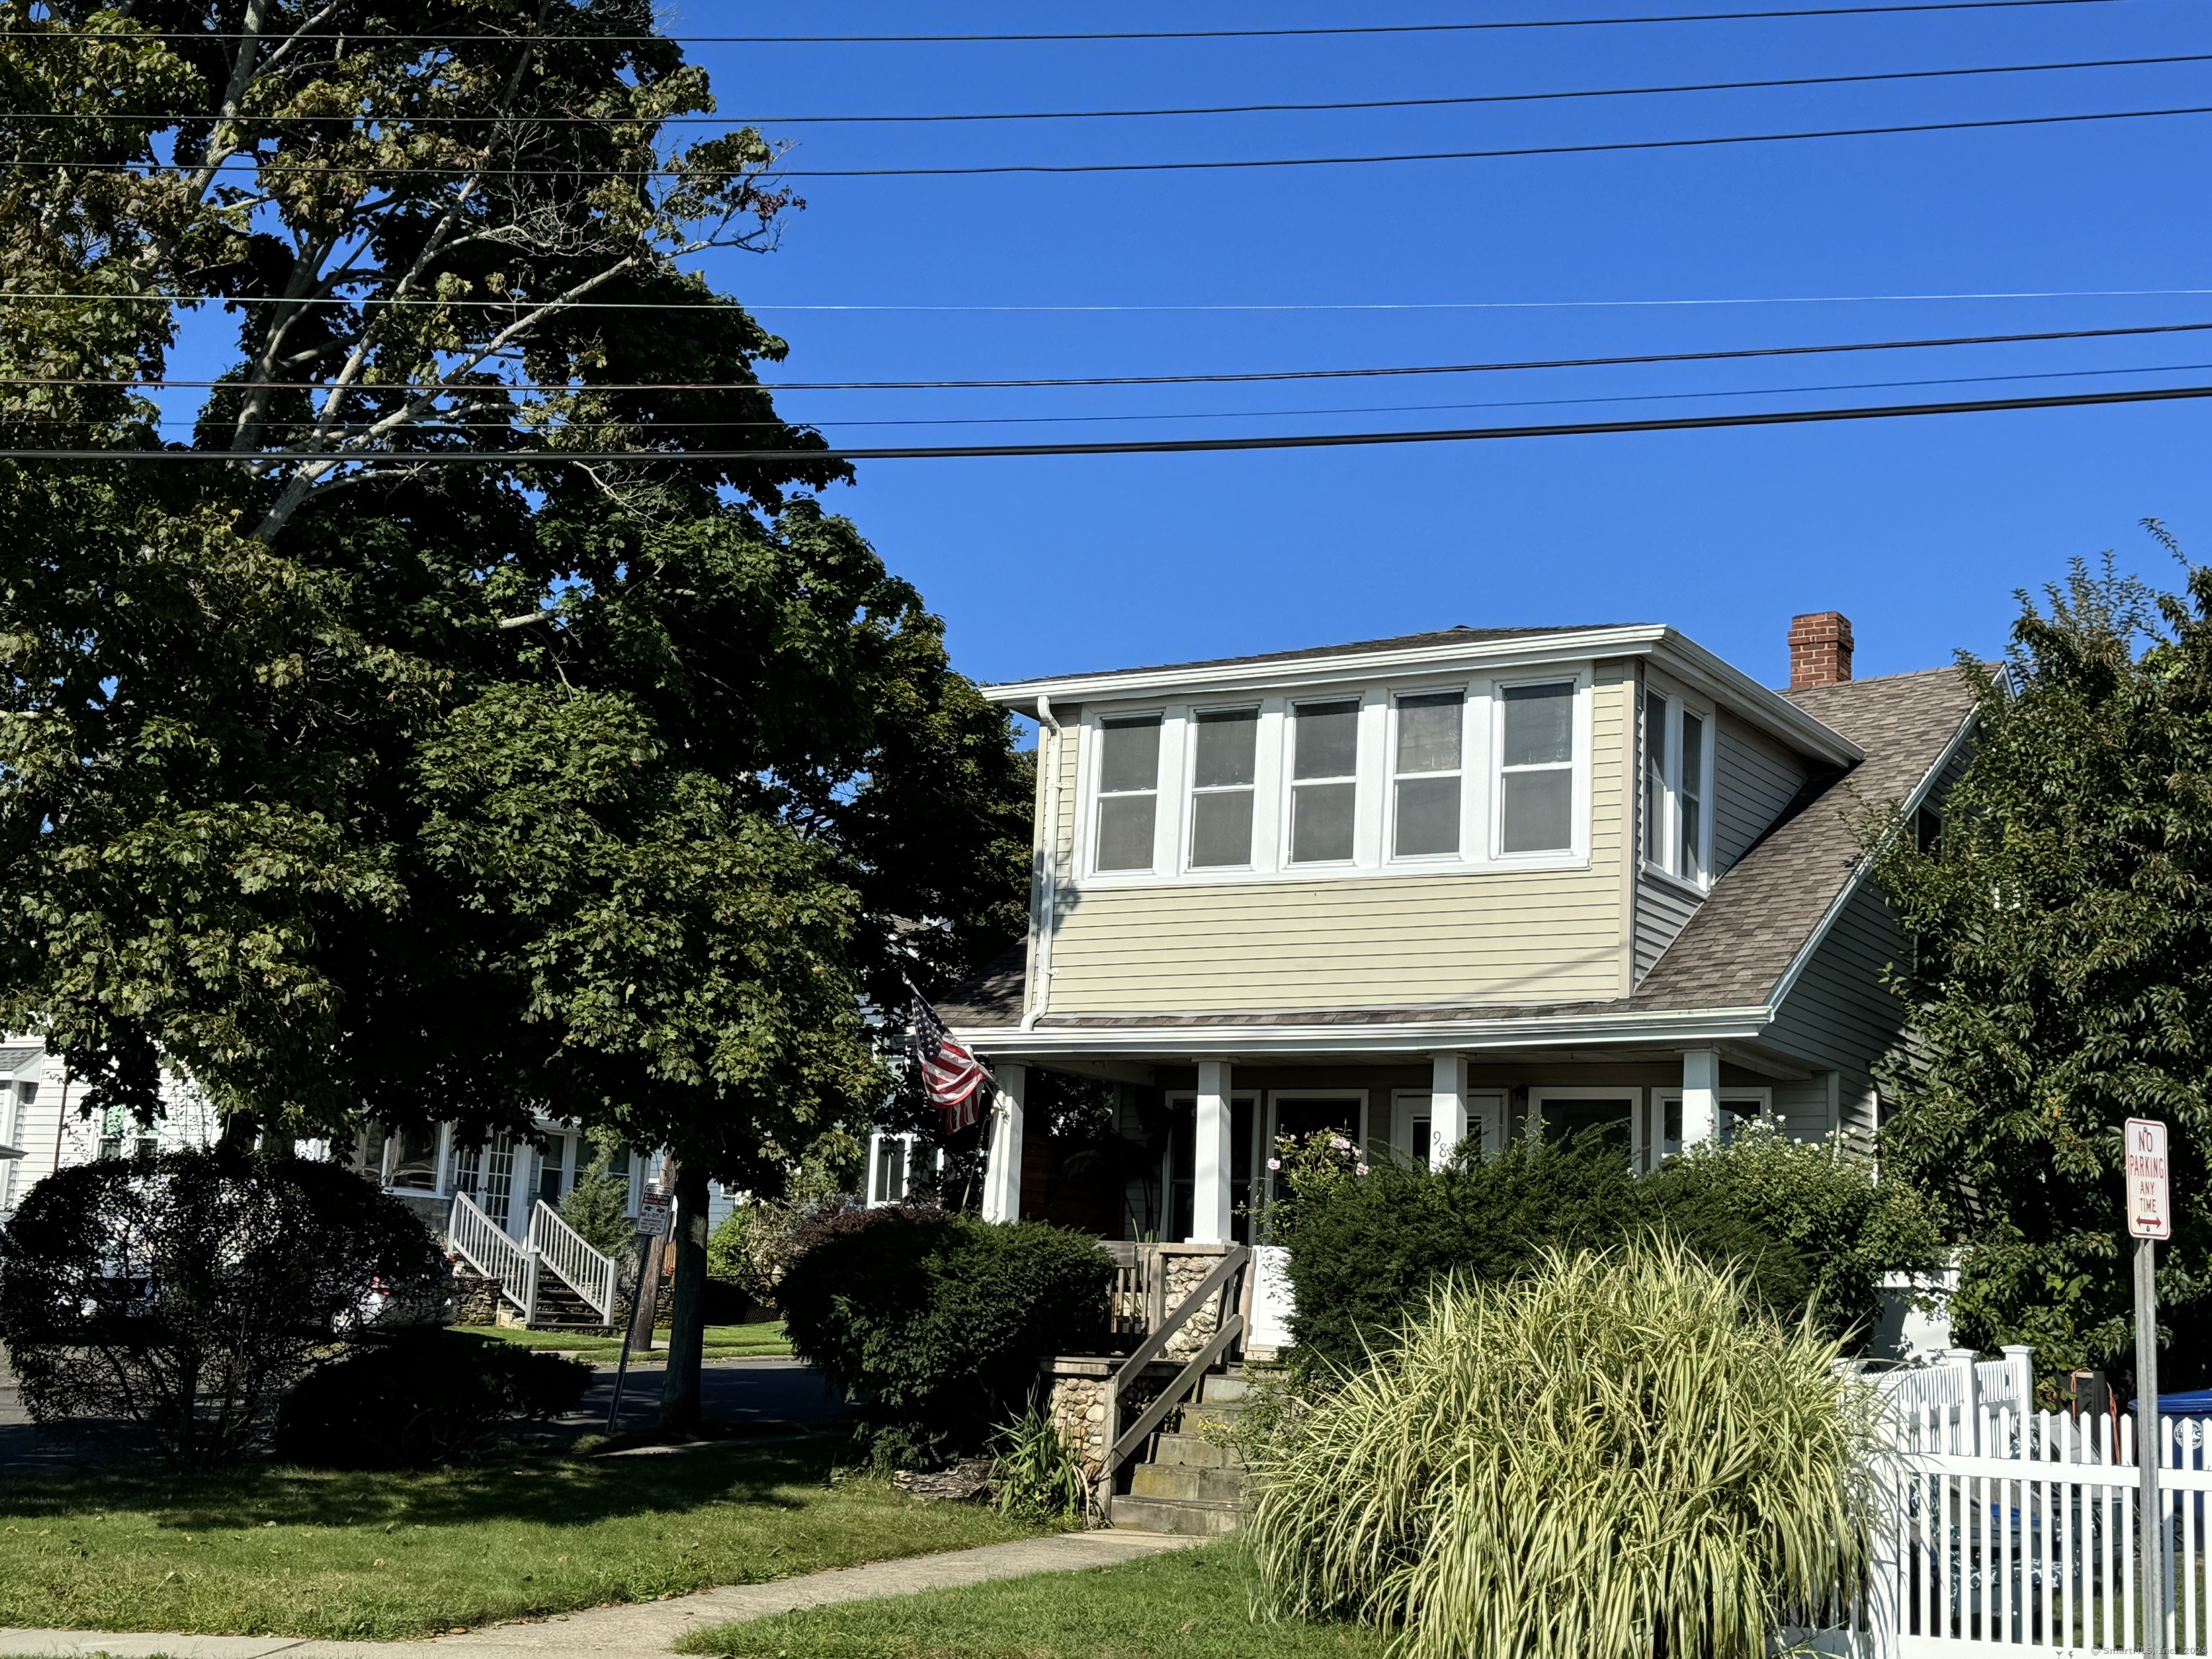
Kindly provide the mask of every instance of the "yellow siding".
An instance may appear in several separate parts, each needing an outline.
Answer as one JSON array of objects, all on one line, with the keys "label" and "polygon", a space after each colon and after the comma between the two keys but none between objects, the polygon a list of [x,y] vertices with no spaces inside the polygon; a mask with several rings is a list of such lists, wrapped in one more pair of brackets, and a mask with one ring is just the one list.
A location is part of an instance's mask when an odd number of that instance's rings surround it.
[{"label": "yellow siding", "polygon": [[[1370,1006],[1431,1003],[1553,1001],[1620,994],[1623,957],[1623,754],[1631,687],[1601,675],[1593,701],[1590,861],[1582,868],[1432,875],[1297,879],[1078,890],[1062,885],[1060,924],[1053,950],[1052,1010],[1056,1013],[1133,1013]],[[1069,858],[1075,769],[1069,742],[1061,854]]]}]

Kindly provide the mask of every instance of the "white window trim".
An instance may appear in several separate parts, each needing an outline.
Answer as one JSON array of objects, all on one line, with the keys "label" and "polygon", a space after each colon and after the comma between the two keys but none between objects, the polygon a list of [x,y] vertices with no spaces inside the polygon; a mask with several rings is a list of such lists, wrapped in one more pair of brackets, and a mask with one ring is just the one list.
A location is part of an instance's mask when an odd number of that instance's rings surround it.
[{"label": "white window trim", "polygon": [[[1366,825],[1373,797],[1372,773],[1376,746],[1374,714],[1379,696],[1372,688],[1363,693],[1357,690],[1291,695],[1285,699],[1284,716],[1279,732],[1281,801],[1278,832],[1277,863],[1284,872],[1306,875],[1329,875],[1374,865]],[[1293,858],[1296,793],[1300,786],[1350,781],[1353,787],[1352,851],[1347,859],[1299,861]],[[1297,719],[1302,705],[1356,703],[1356,747],[1353,772],[1328,779],[1299,780],[1295,776]]]},{"label": "white window trim", "polygon": [[[1637,792],[1643,826],[1641,869],[1645,875],[1699,897],[1709,892],[1714,878],[1713,852],[1715,830],[1718,720],[1716,707],[1658,677],[1648,676],[1638,694],[1637,714],[1640,738],[1638,747]],[[1701,806],[1700,877],[1694,879],[1679,875],[1673,867],[1678,849],[1682,757],[1681,718],[1686,712],[1699,718],[1705,727],[1698,798]],[[1648,697],[1656,695],[1667,701],[1666,763],[1656,823],[1650,804],[1643,800],[1648,777]]]},{"label": "white window trim", "polygon": [[[1572,672],[1530,673],[1495,680],[1486,690],[1488,739],[1483,761],[1488,864],[1503,868],[1573,867],[1588,864],[1589,854],[1594,684],[1592,671],[1586,665]],[[1515,686],[1571,684],[1574,689],[1571,740],[1570,842],[1567,848],[1512,854],[1503,852],[1503,733],[1506,690]]]},{"label": "white window trim", "polygon": [[[915,1132],[888,1132],[878,1130],[870,1134],[866,1170],[866,1208],[884,1207],[903,1201],[915,1187],[916,1154],[921,1144],[921,1137]],[[879,1196],[878,1182],[879,1149],[884,1142],[897,1142],[903,1146],[904,1188],[898,1199]],[[943,1153],[938,1154],[940,1165]]]},{"label": "white window trim", "polygon": [[[1266,753],[1272,732],[1267,705],[1249,699],[1235,702],[1193,704],[1174,714],[1191,734],[1181,745],[1182,756],[1178,840],[1180,855],[1174,866],[1185,876],[1201,878],[1247,878],[1264,867],[1262,851],[1269,828],[1263,793],[1267,775]],[[1254,781],[1248,789],[1253,799],[1251,836],[1244,864],[1199,866],[1193,863],[1196,800],[1200,791],[1195,782],[1196,729],[1200,715],[1234,712],[1254,712]],[[1206,793],[1231,793],[1235,786],[1206,789]],[[1279,721],[1272,728],[1279,743],[1281,728]],[[1163,741],[1164,748],[1166,722],[1163,722]]]},{"label": "white window trim", "polygon": [[[1383,737],[1382,818],[1381,845],[1383,862],[1404,868],[1419,869],[1455,866],[1467,862],[1478,800],[1473,786],[1476,770],[1473,757],[1480,746],[1476,742],[1475,700],[1471,685],[1461,684],[1389,688]],[[1401,704],[1404,699],[1437,696],[1455,692],[1461,697],[1459,846],[1444,854],[1401,854],[1396,852],[1397,785],[1401,776],[1419,778],[1449,775],[1443,773],[1401,775],[1396,769]]]},{"label": "white window trim", "polygon": [[[1181,776],[1181,723],[1170,710],[1158,704],[1101,708],[1085,711],[1082,725],[1083,750],[1077,828],[1079,837],[1078,866],[1086,885],[1148,884],[1160,879],[1160,871],[1177,867],[1171,855],[1164,860],[1162,848],[1175,848],[1180,842],[1179,792],[1167,787],[1167,780]],[[1105,722],[1157,717],[1160,721],[1160,749],[1155,787],[1154,850],[1152,866],[1141,870],[1101,870],[1097,864],[1097,836]],[[1171,732],[1176,748],[1170,752]]]},{"label": "white window trim", "polygon": [[1631,1129],[1631,1170],[1640,1169],[1644,1139],[1647,1090],[1640,1086],[1624,1087],[1609,1084],[1577,1085],[1539,1085],[1529,1088],[1528,1131],[1533,1135],[1541,1136],[1544,1105],[1551,1099],[1619,1101],[1626,1105]]},{"label": "white window trim", "polygon": [[[1193,867],[1189,863],[1194,755],[1194,716],[1201,710],[1255,707],[1252,697],[1091,704],[1068,726],[1079,744],[1072,825],[1075,843],[1071,885],[1073,891],[1389,878],[1506,871],[1588,868],[1590,858],[1595,684],[1592,664],[1585,662],[1528,669],[1499,679],[1468,677],[1464,672],[1391,677],[1362,686],[1285,686],[1259,697],[1253,860],[1250,866]],[[1562,683],[1575,685],[1569,848],[1509,855],[1500,854],[1497,777],[1503,714],[1501,691],[1507,685]],[[1397,697],[1457,690],[1463,697],[1461,853],[1397,858],[1389,852],[1395,838],[1395,703]],[[1355,700],[1361,705],[1354,809],[1354,849],[1352,860],[1295,864],[1290,861],[1296,704]],[[1101,871],[1096,862],[1104,721],[1154,716],[1161,720],[1160,782],[1156,796],[1154,860],[1149,870]]]},{"label": "white window trim", "polygon": [[[1684,1091],[1679,1087],[1652,1089],[1646,1113],[1649,1121],[1642,1144],[1658,1149],[1658,1158],[1653,1161],[1652,1168],[1669,1156],[1664,1150],[1664,1110],[1669,1105],[1680,1105]],[[1755,1098],[1760,1103],[1759,1121],[1771,1122],[1773,1115],[1773,1092],[1771,1087],[1723,1085],[1715,1090],[1716,1103],[1723,1098],[1735,1100]]]}]

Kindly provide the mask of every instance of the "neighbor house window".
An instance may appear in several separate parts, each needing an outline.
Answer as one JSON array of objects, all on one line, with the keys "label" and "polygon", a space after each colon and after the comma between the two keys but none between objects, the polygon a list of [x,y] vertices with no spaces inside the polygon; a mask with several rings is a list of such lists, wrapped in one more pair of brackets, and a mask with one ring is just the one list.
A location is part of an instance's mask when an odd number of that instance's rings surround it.
[{"label": "neighbor house window", "polygon": [[1645,694],[1644,857],[1650,863],[1664,868],[1667,863],[1668,726],[1669,708],[1668,699],[1653,692]]},{"label": "neighbor house window", "polygon": [[1462,693],[1452,691],[1399,697],[1395,757],[1394,852],[1399,857],[1458,854],[1461,845],[1460,830]]},{"label": "neighbor house window", "polygon": [[1300,704],[1295,709],[1291,857],[1294,863],[1350,860],[1353,855],[1359,702],[1355,699]]},{"label": "neighbor house window", "polygon": [[1161,723],[1159,715],[1103,720],[1100,727],[1101,750],[1095,867],[1103,872],[1152,870],[1153,865]]},{"label": "neighbor house window", "polygon": [[1195,715],[1190,864],[1194,867],[1243,866],[1251,864],[1258,726],[1257,709],[1200,711]]},{"label": "neighbor house window", "polygon": [[1503,736],[1500,763],[1500,848],[1504,854],[1567,850],[1571,847],[1571,826],[1574,687],[1571,682],[1506,687],[1503,692]]},{"label": "neighbor house window", "polygon": [[1704,872],[1704,792],[1705,730],[1704,720],[1685,710],[1680,716],[1680,757],[1676,873],[1690,882],[1700,880]]}]

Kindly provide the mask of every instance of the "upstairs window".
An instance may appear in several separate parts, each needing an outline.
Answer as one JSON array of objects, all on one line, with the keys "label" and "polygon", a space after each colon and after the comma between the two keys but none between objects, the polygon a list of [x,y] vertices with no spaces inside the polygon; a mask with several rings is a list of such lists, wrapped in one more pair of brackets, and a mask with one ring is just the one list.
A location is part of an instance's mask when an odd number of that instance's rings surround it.
[{"label": "upstairs window", "polygon": [[1648,866],[1698,887],[1705,885],[1711,875],[1711,823],[1708,805],[1711,797],[1714,744],[1711,715],[1693,712],[1674,699],[1648,690],[1644,696],[1644,855]]},{"label": "upstairs window", "polygon": [[1676,873],[1687,881],[1700,881],[1705,874],[1703,854],[1705,830],[1704,784],[1705,764],[1705,731],[1704,720],[1685,709],[1680,717],[1680,754]]},{"label": "upstairs window", "polygon": [[1500,763],[1500,849],[1507,854],[1570,850],[1571,844],[1574,685],[1570,682],[1506,687],[1503,692],[1503,727]]},{"label": "upstairs window", "polygon": [[1200,711],[1194,717],[1190,865],[1198,868],[1248,866],[1251,863],[1259,720],[1257,708]]},{"label": "upstairs window", "polygon": [[1359,702],[1352,699],[1299,704],[1295,710],[1291,858],[1293,863],[1347,862],[1353,857]]},{"label": "upstairs window", "polygon": [[1095,867],[1101,872],[1149,871],[1153,867],[1161,726],[1159,715],[1109,719],[1102,722]]},{"label": "upstairs window", "polygon": [[1395,757],[1394,854],[1400,858],[1455,854],[1461,850],[1462,748],[1464,700],[1462,692],[1455,691],[1403,696],[1398,699]]},{"label": "upstairs window", "polygon": [[1652,865],[1665,868],[1668,863],[1667,842],[1669,703],[1666,697],[1647,691],[1645,697],[1645,775],[1644,814],[1644,858]]}]

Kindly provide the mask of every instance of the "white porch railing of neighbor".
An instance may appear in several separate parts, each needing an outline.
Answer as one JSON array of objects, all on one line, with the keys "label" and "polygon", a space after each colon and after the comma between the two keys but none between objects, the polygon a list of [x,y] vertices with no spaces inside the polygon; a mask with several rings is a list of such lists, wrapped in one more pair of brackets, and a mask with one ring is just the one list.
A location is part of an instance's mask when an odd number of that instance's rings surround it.
[{"label": "white porch railing of neighbor", "polygon": [[499,1294],[521,1311],[526,1323],[534,1319],[537,1286],[536,1253],[514,1241],[488,1216],[468,1194],[456,1194],[449,1223],[449,1239],[454,1249],[480,1273],[498,1284]]},{"label": "white porch railing of neighbor", "polygon": [[617,1261],[592,1246],[542,1199],[535,1203],[530,1219],[528,1242],[530,1251],[608,1324],[613,1323],[617,1279]]},{"label": "white porch railing of neighbor", "polygon": [[[1993,1646],[2071,1654],[2142,1654],[2137,1565],[2139,1479],[2131,1419],[1918,1404],[1891,1413],[1895,1454],[1881,1478],[1887,1500],[1871,1593],[1848,1627],[1814,1639],[1815,1647],[1889,1659],[1960,1659]],[[2157,1430],[2165,1558],[2165,1652],[2199,1656],[2212,1651],[2212,1580],[2208,1580],[2207,1495],[2212,1489],[2203,1421],[2164,1417]]]}]

